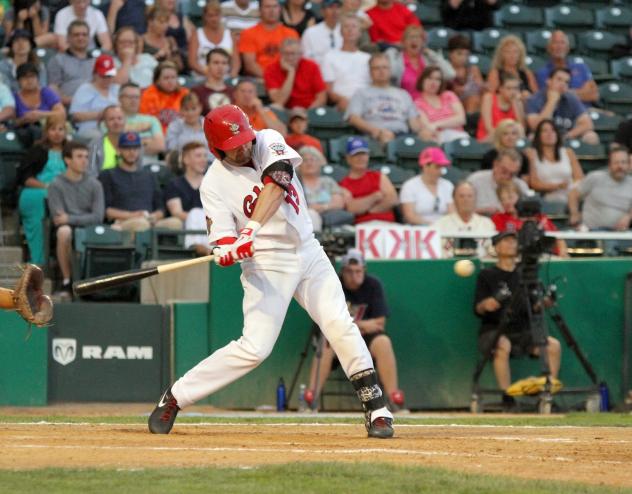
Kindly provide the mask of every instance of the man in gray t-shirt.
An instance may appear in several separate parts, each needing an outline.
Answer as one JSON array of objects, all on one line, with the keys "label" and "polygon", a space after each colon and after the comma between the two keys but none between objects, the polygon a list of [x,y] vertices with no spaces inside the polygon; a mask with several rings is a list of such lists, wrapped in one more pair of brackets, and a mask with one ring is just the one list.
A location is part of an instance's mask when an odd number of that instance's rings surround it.
[{"label": "man in gray t-shirt", "polygon": [[[607,170],[597,170],[590,173],[574,188],[570,191],[568,201],[570,215],[569,222],[572,226],[583,224],[590,229],[629,230],[632,217],[632,178],[629,174],[630,166],[627,148],[616,147],[610,150],[608,168]],[[580,198],[584,201],[581,213],[579,208]]]},{"label": "man in gray t-shirt", "polygon": [[408,93],[402,89],[391,86],[390,80],[391,74],[389,57],[382,53],[374,53],[369,60],[369,66],[372,83],[369,87],[357,90],[352,97],[345,113],[345,117],[351,125],[361,132],[368,135],[384,144],[394,139],[397,134],[412,133],[418,133],[420,129],[419,114],[417,109]]},{"label": "man in gray t-shirt", "polygon": [[519,154],[515,150],[509,149],[500,151],[495,159],[491,170],[482,170],[472,173],[466,180],[475,187],[476,195],[476,213],[484,215],[490,216],[498,212],[504,212],[497,194],[498,185],[504,182],[513,181],[519,188],[522,196],[532,195],[533,193],[526,183],[516,176],[520,170],[521,164],[521,159]]}]

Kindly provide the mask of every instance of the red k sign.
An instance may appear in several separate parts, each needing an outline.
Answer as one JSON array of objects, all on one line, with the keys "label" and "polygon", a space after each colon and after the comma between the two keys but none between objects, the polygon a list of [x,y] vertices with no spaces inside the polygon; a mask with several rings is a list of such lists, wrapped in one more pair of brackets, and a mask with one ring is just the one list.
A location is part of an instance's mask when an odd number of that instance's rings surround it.
[{"label": "red k sign", "polygon": [[428,227],[411,226],[394,224],[390,225],[381,224],[377,225],[366,224],[356,226],[356,246],[360,249],[367,260],[374,259],[404,260],[425,259],[437,259],[441,257],[441,245],[439,232]]}]

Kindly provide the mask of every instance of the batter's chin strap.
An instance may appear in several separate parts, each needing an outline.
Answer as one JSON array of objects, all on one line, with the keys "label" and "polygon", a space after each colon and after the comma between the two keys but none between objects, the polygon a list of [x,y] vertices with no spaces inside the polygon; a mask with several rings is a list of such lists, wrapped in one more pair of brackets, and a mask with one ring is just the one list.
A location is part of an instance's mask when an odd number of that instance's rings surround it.
[{"label": "batter's chin strap", "polygon": [[378,383],[377,375],[374,369],[365,369],[350,376],[350,380],[355,390],[357,395],[361,402],[365,412],[370,413],[370,412],[387,406],[386,400]]}]

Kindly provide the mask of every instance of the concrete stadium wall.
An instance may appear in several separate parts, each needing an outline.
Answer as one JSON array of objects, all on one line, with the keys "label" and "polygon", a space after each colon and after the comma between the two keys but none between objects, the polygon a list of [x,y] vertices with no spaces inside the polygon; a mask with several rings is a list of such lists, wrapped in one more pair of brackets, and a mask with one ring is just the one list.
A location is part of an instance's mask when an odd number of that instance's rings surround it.
[{"label": "concrete stadium wall", "polygon": [[[453,260],[435,261],[370,262],[367,269],[383,281],[391,313],[387,326],[397,356],[401,387],[406,393],[408,406],[414,408],[443,408],[468,406],[470,396],[471,376],[477,358],[476,341],[478,322],[471,309],[476,277],[458,278],[452,272]],[[632,270],[632,260],[594,259],[545,262],[540,270],[543,281],[556,281],[559,287],[560,309],[581,347],[593,365],[600,380],[608,382],[613,402],[622,401],[623,303],[625,275]],[[208,402],[222,407],[247,408],[275,404],[275,391],[279,377],[283,377],[288,385],[296,369],[311,326],[308,316],[296,303],[292,303],[283,329],[273,353],[258,369],[211,397]],[[220,269],[213,267],[208,337],[209,353],[240,336],[242,325],[240,271],[238,267]],[[574,355],[563,342],[564,351],[561,377],[566,386],[585,386],[591,383]],[[540,368],[537,361],[523,359],[513,362],[514,378],[537,374]],[[180,348],[176,349],[177,362],[194,362],[205,356],[200,347],[204,343],[203,334],[196,331],[195,357],[183,355]],[[190,305],[176,313],[176,335],[180,330],[180,319],[184,316],[188,327],[196,317],[186,315],[189,310],[201,314],[202,306]],[[307,371],[312,353],[303,368],[299,382],[307,382]],[[494,384],[489,366],[484,373],[483,383]],[[556,328],[550,324],[551,335],[560,337]],[[178,368],[179,376],[188,366],[184,365]]]}]

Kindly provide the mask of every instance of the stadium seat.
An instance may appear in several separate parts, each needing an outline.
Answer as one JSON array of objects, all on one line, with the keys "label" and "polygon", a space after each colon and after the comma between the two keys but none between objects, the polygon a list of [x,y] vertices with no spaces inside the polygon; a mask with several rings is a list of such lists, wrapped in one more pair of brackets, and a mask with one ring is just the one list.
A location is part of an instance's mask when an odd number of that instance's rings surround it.
[{"label": "stadium seat", "polygon": [[627,57],[611,61],[611,68],[612,72],[616,78],[620,79],[626,82],[632,81],[632,57]]},{"label": "stadium seat", "polygon": [[491,67],[491,57],[485,54],[471,53],[468,60],[471,65],[476,65],[479,69],[484,77],[486,77]]},{"label": "stadium seat", "polygon": [[598,111],[590,111],[589,114],[593,121],[594,129],[599,135],[601,143],[608,145],[613,141],[619,125],[624,119],[618,115],[610,115],[606,113]]},{"label": "stadium seat", "polygon": [[349,168],[338,164],[327,164],[322,167],[321,172],[323,176],[331,177],[334,181],[339,182],[349,173]]},{"label": "stadium seat", "polygon": [[458,32],[449,28],[443,27],[439,27],[427,31],[427,46],[432,49],[437,50],[447,50],[448,40]]},{"label": "stadium seat", "polygon": [[563,4],[551,7],[545,9],[545,20],[548,27],[555,29],[560,29],[566,32],[573,32],[578,33],[593,28],[595,20],[593,11],[579,7],[574,4]]},{"label": "stadium seat", "polygon": [[491,144],[478,142],[474,139],[463,138],[454,140],[443,145],[446,152],[451,159],[453,165],[463,170],[472,171],[480,170],[481,166],[481,161],[484,154],[492,148]]},{"label": "stadium seat", "polygon": [[575,153],[582,166],[585,173],[601,168],[607,165],[608,158],[606,148],[604,144],[592,145],[584,143],[577,139],[571,139],[567,144]]},{"label": "stadium seat", "polygon": [[15,132],[11,131],[0,132],[0,195],[3,206],[15,207],[17,204],[17,187],[16,178],[17,168],[26,151]]},{"label": "stadium seat", "polygon": [[529,69],[534,72],[542,67],[547,64],[547,59],[542,56],[532,55],[526,55],[526,64]]},{"label": "stadium seat", "polygon": [[38,47],[35,51],[41,63],[45,66],[47,65],[51,58],[55,56],[59,52],[52,48],[48,48]]},{"label": "stadium seat", "polygon": [[612,50],[613,46],[617,44],[624,44],[626,40],[624,36],[619,34],[614,34],[607,31],[601,31],[593,30],[579,34],[578,35],[578,48],[581,53],[595,57],[604,56],[607,58]]},{"label": "stadium seat", "polygon": [[[79,256],[78,267],[81,278],[88,278],[136,268],[136,248],[132,241],[130,232],[118,231],[104,225],[99,225],[83,228],[76,228],[74,234],[74,247]],[[110,288],[89,296],[92,300],[130,300],[134,298],[137,292],[135,285],[125,285],[118,287]]]},{"label": "stadium seat", "polygon": [[173,178],[173,174],[166,164],[159,162],[144,165],[143,168],[149,171],[153,174],[157,181],[161,189],[164,189],[168,182]]},{"label": "stadium seat", "polygon": [[469,172],[462,169],[453,165],[445,168],[446,172],[442,177],[449,181],[454,185],[455,185],[462,181],[467,179]]},{"label": "stadium seat", "polygon": [[419,169],[418,160],[420,152],[427,147],[432,146],[438,146],[437,143],[422,140],[415,136],[401,136],[388,143],[387,148],[387,160],[398,165],[403,168],[415,170]]},{"label": "stadium seat", "polygon": [[[536,29],[536,30],[528,32],[525,35],[526,46],[528,53],[537,54],[545,54],[547,51],[547,47],[552,31],[549,29]],[[576,39],[574,33],[566,33],[569,40],[569,45],[572,52],[576,47]]]},{"label": "stadium seat", "polygon": [[181,87],[190,88],[198,84],[198,80],[196,80],[194,76],[188,75],[182,75],[178,76],[178,82]]},{"label": "stadium seat", "polygon": [[271,106],[268,108],[274,112],[279,120],[285,124],[289,123],[288,122],[288,111],[284,109],[275,106]]},{"label": "stadium seat", "polygon": [[[336,163],[345,163],[346,144],[348,139],[352,135],[344,135],[329,141],[329,161]],[[375,140],[365,136],[368,142],[369,146],[370,162],[380,162],[385,160],[386,154],[381,144]]]},{"label": "stadium seat", "polygon": [[599,91],[601,100],[604,104],[605,108],[618,114],[624,115],[632,111],[632,85],[624,82],[607,82],[599,85]]},{"label": "stadium seat", "polygon": [[599,9],[595,12],[596,22],[596,26],[600,29],[615,33],[626,35],[627,34],[632,23],[632,11],[629,7],[625,7],[620,5],[614,5]]},{"label": "stadium seat", "polygon": [[186,1],[181,3],[187,4],[188,10],[188,16],[195,25],[199,27],[202,23],[202,16],[203,9],[206,3],[205,0],[184,0]]},{"label": "stadium seat", "polygon": [[378,163],[380,164],[371,165],[371,169],[375,170],[379,170],[383,175],[387,176],[396,188],[400,189],[404,182],[409,179],[416,175],[415,171],[410,169],[406,169],[390,163]]},{"label": "stadium seat", "polygon": [[474,32],[473,35],[473,47],[475,52],[490,54],[493,54],[501,38],[513,33],[505,29],[497,28],[489,28],[482,31]]},{"label": "stadium seat", "polygon": [[344,119],[344,114],[333,107],[322,106],[324,107],[315,108],[308,110],[309,134],[310,134],[322,140],[334,138],[344,134],[349,134],[353,133],[353,129]]},{"label": "stadium seat", "polygon": [[442,25],[442,20],[439,5],[431,5],[426,2],[421,3],[410,3],[406,6],[413,12],[426,28],[438,27]]},{"label": "stadium seat", "polygon": [[495,13],[495,25],[514,32],[527,32],[541,27],[544,22],[544,15],[542,9],[521,4],[509,4],[501,7],[501,9]]},{"label": "stadium seat", "polygon": [[583,56],[570,56],[570,60],[574,63],[583,63],[587,65],[592,73],[594,81],[601,82],[611,80],[612,76],[607,60],[603,58],[597,58],[581,55]]}]

